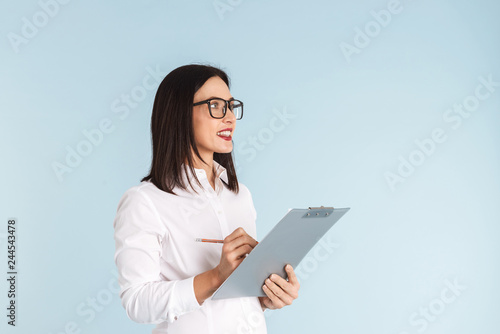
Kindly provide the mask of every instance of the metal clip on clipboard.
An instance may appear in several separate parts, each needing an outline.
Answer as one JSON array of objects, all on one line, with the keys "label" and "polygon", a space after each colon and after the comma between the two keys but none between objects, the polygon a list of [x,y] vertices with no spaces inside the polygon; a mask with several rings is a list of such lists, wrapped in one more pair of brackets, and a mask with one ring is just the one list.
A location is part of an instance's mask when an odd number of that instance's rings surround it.
[{"label": "metal clip on clipboard", "polygon": [[334,211],[334,207],[326,207],[323,206],[319,207],[310,207],[308,208],[309,212],[308,212],[302,217],[305,218],[318,218],[328,216]]}]

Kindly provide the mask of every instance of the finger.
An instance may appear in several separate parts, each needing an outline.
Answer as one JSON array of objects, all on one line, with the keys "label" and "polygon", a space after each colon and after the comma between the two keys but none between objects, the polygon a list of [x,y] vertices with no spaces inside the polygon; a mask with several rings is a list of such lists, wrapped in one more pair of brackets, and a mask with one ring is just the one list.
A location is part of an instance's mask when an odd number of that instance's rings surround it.
[{"label": "finger", "polygon": [[246,234],[246,231],[241,227],[240,227],[236,229],[224,239],[224,243],[229,242],[230,242],[235,239]]},{"label": "finger", "polygon": [[242,245],[245,244],[249,245],[253,248],[257,245],[257,241],[250,236],[248,235],[243,235],[245,236],[241,236],[232,241],[235,243],[240,244]]},{"label": "finger", "polygon": [[272,309],[282,308],[282,307],[286,305],[275,295],[267,285],[268,284],[264,284],[262,289],[266,294],[268,297],[270,301],[270,303],[266,303],[266,307],[267,306]]},{"label": "finger", "polygon": [[250,236],[246,234],[232,240],[230,243],[233,244],[241,245],[243,244],[247,244],[253,247],[254,247],[257,245],[257,241]]},{"label": "finger", "polygon": [[264,306],[268,308],[269,309],[273,310],[277,308],[272,304],[272,303],[271,299],[268,297],[263,297],[263,302]]},{"label": "finger", "polygon": [[292,266],[289,264],[288,263],[285,267],[285,269],[287,273],[289,282],[293,285],[299,287],[300,285],[294,271]]},{"label": "finger", "polygon": [[224,241],[224,246],[226,251],[232,251],[244,245],[248,245],[253,249],[257,244],[257,243],[253,238],[248,235],[244,235],[240,236],[228,242]]},{"label": "finger", "polygon": [[[277,285],[269,279],[265,279],[265,284],[279,300],[280,302],[285,304],[288,305],[292,304],[293,300],[281,287]],[[274,299],[272,303],[275,303]]]},{"label": "finger", "polygon": [[238,259],[242,257],[245,257],[245,255],[250,253],[251,252],[253,248],[250,246],[246,244],[237,248],[230,253],[231,255],[229,256],[233,259]]},{"label": "finger", "polygon": [[271,281],[275,283],[277,285],[283,290],[290,296],[295,300],[298,296],[298,288],[278,275],[274,274],[273,273],[270,277]]}]

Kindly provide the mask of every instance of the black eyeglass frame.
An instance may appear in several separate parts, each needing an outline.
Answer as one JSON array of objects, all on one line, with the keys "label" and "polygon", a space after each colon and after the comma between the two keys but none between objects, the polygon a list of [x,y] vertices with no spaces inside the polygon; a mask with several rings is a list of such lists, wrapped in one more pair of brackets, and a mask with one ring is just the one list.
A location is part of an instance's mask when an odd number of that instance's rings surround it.
[{"label": "black eyeglass frame", "polygon": [[[193,106],[199,106],[197,105],[207,104],[209,109],[210,116],[216,119],[221,119],[225,117],[226,115],[227,109],[233,110],[229,107],[229,103],[232,102],[239,102],[241,105],[241,117],[236,120],[241,120],[243,116],[243,110],[244,105],[242,101],[234,99],[227,100],[220,98],[212,98],[210,99],[204,100],[193,104]],[[213,100],[220,100],[225,102],[225,105],[223,109],[223,116],[221,117],[214,117],[211,111],[210,102]]]}]

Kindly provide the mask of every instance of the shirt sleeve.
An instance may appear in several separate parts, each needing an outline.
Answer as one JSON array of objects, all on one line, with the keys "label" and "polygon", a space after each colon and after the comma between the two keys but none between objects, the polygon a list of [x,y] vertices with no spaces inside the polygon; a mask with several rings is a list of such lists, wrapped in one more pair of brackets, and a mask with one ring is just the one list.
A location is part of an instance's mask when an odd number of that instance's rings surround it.
[{"label": "shirt sleeve", "polygon": [[130,188],[122,197],[118,205],[117,212],[114,222],[115,254],[114,259],[119,273],[120,297],[128,317],[135,322],[157,324],[165,321],[173,322],[181,315],[195,310],[201,307],[196,298],[193,284],[194,276],[181,280],[166,281],[160,277],[160,260],[162,249],[162,244],[168,236],[168,232],[162,223],[159,215],[150,198],[138,188]]}]

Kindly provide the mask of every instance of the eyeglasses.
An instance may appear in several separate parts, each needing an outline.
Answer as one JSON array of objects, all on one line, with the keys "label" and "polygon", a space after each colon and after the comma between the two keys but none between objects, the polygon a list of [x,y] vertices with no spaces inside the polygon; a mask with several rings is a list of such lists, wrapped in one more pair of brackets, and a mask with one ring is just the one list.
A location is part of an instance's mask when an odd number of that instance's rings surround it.
[{"label": "eyeglasses", "polygon": [[238,100],[233,99],[228,101],[220,98],[213,98],[207,100],[201,101],[193,104],[193,106],[199,106],[197,105],[207,104],[208,106],[211,117],[218,119],[224,118],[226,114],[226,110],[229,108],[235,115],[237,120],[242,119],[243,113],[243,102]]}]

